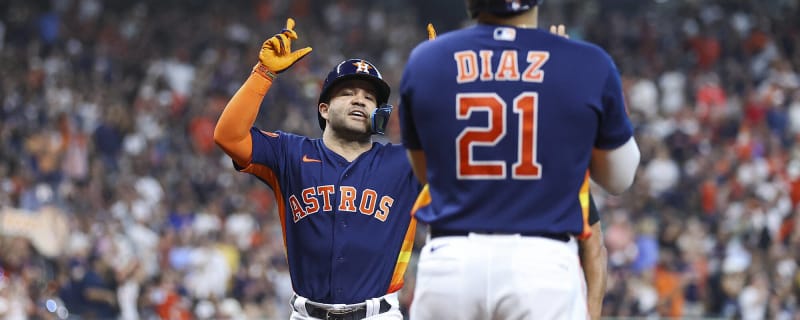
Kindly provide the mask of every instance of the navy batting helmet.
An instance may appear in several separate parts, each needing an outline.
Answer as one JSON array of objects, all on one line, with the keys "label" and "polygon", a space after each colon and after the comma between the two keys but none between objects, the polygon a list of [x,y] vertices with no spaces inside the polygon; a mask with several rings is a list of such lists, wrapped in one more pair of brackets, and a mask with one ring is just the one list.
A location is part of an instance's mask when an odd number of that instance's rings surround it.
[{"label": "navy batting helmet", "polygon": [[527,11],[540,4],[543,0],[468,0],[467,3],[469,13],[472,18],[476,18],[480,12],[487,12],[499,16],[510,16]]},{"label": "navy batting helmet", "polygon": [[[318,103],[325,103],[329,102],[333,87],[338,84],[347,80],[360,79],[368,81],[374,85],[376,92],[376,103],[378,107],[375,112],[371,115],[371,121],[373,133],[383,134],[387,122],[393,106],[387,104],[390,93],[390,87],[383,79],[381,74],[377,68],[371,63],[363,59],[349,59],[340,63],[329,72],[323,84],[319,98]],[[318,119],[320,128],[324,130],[327,123],[318,112]]]}]

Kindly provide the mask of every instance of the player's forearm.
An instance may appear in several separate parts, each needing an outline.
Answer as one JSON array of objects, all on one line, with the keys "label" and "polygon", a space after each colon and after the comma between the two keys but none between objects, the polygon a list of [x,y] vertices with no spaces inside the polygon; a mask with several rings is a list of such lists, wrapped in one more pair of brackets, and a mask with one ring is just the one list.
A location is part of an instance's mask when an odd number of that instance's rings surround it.
[{"label": "player's forearm", "polygon": [[603,250],[603,259],[597,258],[598,261],[603,260],[603,266],[599,266],[599,263],[584,270],[587,283],[587,299],[589,314],[592,319],[600,319],[602,311],[603,301],[606,288],[606,282],[607,272],[605,264],[605,250]]},{"label": "player's forearm", "polygon": [[413,172],[420,183],[423,185],[427,184],[427,179],[426,160],[424,152],[420,150],[407,150],[407,156],[411,165]]},{"label": "player's forearm", "polygon": [[581,241],[579,248],[579,254],[587,286],[587,300],[589,313],[592,319],[600,319],[604,295],[606,290],[607,272],[607,251],[602,241],[602,232],[599,222],[592,225],[592,237]]},{"label": "player's forearm", "polygon": [[252,73],[245,82],[229,101],[222,113],[216,125],[214,133],[214,140],[228,155],[232,157],[237,164],[243,165],[249,162],[252,150],[252,139],[250,135],[250,129],[254,124],[259,111],[259,107],[266,93],[270,88],[272,81],[256,73]]}]

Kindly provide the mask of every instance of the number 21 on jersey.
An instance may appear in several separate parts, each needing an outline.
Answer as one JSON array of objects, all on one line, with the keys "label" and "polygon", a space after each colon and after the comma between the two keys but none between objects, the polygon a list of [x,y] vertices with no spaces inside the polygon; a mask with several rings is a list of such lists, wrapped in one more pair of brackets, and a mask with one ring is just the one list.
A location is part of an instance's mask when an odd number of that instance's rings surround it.
[{"label": "number 21 on jersey", "polygon": [[[462,180],[501,180],[507,178],[507,163],[502,160],[474,160],[473,155],[473,147],[489,147],[496,146],[507,134],[507,103],[495,93],[463,93],[456,96],[456,118],[462,120],[468,119],[477,111],[487,115],[489,125],[485,127],[468,126],[456,137],[456,149],[457,179]],[[523,92],[513,100],[513,112],[518,114],[519,129],[516,133],[518,142],[516,154],[516,160],[511,167],[511,177],[515,180],[532,180],[541,178],[541,166],[537,161],[538,92]]]}]

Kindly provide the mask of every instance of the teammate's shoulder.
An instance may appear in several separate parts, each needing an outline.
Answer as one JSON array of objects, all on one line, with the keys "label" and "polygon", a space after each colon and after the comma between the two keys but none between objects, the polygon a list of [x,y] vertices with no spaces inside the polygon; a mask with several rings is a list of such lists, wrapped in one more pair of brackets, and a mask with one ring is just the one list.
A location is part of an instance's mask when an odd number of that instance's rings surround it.
[{"label": "teammate's shoulder", "polygon": [[572,39],[568,39],[555,35],[549,34],[548,37],[555,37],[549,49],[551,56],[556,55],[566,58],[561,60],[573,65],[582,68],[590,68],[596,72],[600,72],[614,70],[616,66],[612,58],[605,49],[596,44],[584,40]]},{"label": "teammate's shoulder", "polygon": [[572,42],[576,45],[581,47],[585,50],[591,51],[599,55],[605,56],[609,56],[605,49],[594,43],[583,40],[573,40]]},{"label": "teammate's shoulder", "polygon": [[577,50],[583,55],[590,57],[594,57],[599,59],[610,60],[612,59],[605,49],[594,43],[589,42],[584,40],[574,39],[567,39],[556,36],[562,39],[566,44],[566,45],[570,46],[570,50]]},{"label": "teammate's shoulder", "polygon": [[410,52],[409,59],[413,59],[421,55],[426,56],[426,52],[431,52],[429,51],[434,50],[442,45],[438,41],[442,40],[438,38],[437,39],[424,41],[416,45]]},{"label": "teammate's shoulder", "polygon": [[446,32],[437,35],[435,39],[423,41],[416,45],[411,53],[412,57],[416,54],[429,54],[433,51],[448,47],[455,45],[461,44],[461,39],[468,37],[471,32],[474,32],[474,26]]}]

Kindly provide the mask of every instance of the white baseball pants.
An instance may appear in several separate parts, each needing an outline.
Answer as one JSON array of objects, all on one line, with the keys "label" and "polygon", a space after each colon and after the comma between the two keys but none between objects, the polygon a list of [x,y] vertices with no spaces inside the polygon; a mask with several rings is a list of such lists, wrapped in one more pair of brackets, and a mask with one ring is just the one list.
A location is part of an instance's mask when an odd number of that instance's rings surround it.
[{"label": "white baseball pants", "polygon": [[447,236],[430,239],[422,249],[417,268],[416,286],[410,312],[410,320],[473,319],[478,320],[497,319],[553,319],[584,320],[589,319],[584,282],[575,241],[568,243],[540,237],[525,237],[518,235],[488,235],[471,233],[467,236]]}]

